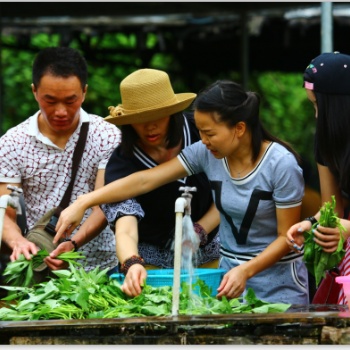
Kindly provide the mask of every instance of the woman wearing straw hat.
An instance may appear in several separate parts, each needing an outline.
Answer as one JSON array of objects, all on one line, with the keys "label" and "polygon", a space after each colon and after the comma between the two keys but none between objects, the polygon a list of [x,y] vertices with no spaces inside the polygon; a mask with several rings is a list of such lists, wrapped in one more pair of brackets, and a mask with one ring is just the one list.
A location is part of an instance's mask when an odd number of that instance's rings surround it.
[{"label": "woman wearing straw hat", "polygon": [[[193,113],[184,113],[196,96],[194,93],[174,93],[168,74],[162,71],[153,69],[140,69],[127,76],[120,84],[122,104],[115,107],[109,107],[110,113],[106,120],[120,127],[122,134],[122,143],[113,153],[106,168],[105,177],[106,184],[140,170],[152,168],[177,156],[184,147],[200,140],[199,134],[194,122]],[[219,215],[213,203],[211,191],[207,177],[202,173],[172,182],[147,194],[141,195],[119,203],[113,203],[102,206],[109,223],[116,233],[117,253],[123,273],[127,272],[128,259],[139,260],[149,267],[174,268],[174,257],[170,247],[174,237],[175,216],[174,211],[175,201],[181,194],[178,189],[182,186],[196,187],[197,191],[193,196],[191,203],[191,218],[195,222],[194,227],[201,239],[201,245],[194,264],[197,266],[217,261],[219,256],[219,246],[218,235]],[[137,265],[132,268],[126,279],[141,281],[147,274],[143,266]],[[140,284],[130,286],[130,295],[138,295],[141,291]]]},{"label": "woman wearing straw hat", "polygon": [[[92,205],[120,201],[155,189],[179,178],[205,172],[210,182],[216,206],[220,212],[220,267],[227,270],[218,289],[217,297],[236,298],[246,292],[248,287],[252,288],[258,298],[266,301],[299,304],[308,304],[309,300],[307,271],[300,252],[292,252],[286,242],[286,233],[289,227],[300,219],[301,205],[304,192],[304,184],[302,170],[298,164],[298,157],[291,147],[268,132],[263,126],[259,118],[259,97],[256,93],[244,91],[240,85],[230,81],[218,81],[210,86],[197,97],[194,103],[194,118],[202,140],[184,148],[177,157],[154,168],[138,172],[108,184],[102,188],[80,197],[68,208],[63,211],[56,227],[55,241],[68,229],[68,233],[77,225],[84,211]],[[130,269],[139,264],[136,260],[129,260]]]}]

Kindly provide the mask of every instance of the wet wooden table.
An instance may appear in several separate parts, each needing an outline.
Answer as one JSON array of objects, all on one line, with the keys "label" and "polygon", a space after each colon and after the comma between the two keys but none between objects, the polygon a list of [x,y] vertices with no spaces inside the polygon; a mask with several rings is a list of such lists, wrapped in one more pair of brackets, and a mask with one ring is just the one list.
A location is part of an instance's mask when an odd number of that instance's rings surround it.
[{"label": "wet wooden table", "polygon": [[248,345],[285,344],[295,345],[300,344],[350,344],[350,313],[347,306],[331,305],[323,305],[297,306],[293,305],[286,313],[266,314],[247,314],[159,317],[104,319],[31,321],[13,322],[0,321],[0,344],[10,345],[33,345],[38,344],[49,345],[58,344],[56,345],[129,344],[159,344],[163,345],[172,344],[186,345],[197,344],[244,344]]}]

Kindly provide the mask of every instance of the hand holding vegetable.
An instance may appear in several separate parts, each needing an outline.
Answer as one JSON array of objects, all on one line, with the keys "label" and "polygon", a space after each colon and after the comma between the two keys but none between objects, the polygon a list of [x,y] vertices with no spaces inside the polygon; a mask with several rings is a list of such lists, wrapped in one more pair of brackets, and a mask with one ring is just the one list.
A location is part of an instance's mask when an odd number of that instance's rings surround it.
[{"label": "hand holding vegetable", "polygon": [[[34,274],[33,270],[40,266],[49,255],[49,253],[45,250],[39,250],[37,254],[32,256],[30,260],[28,260],[21,254],[17,260],[8,263],[3,274],[5,278],[5,282],[10,284],[14,286],[26,287],[34,283]],[[78,252],[71,251],[60,254],[57,258],[66,262],[69,264],[81,265],[75,260],[79,259],[86,258]]]},{"label": "hand holding vegetable", "polygon": [[21,238],[16,240],[16,245],[12,248],[12,252],[10,256],[10,259],[12,262],[19,259],[20,255],[24,255],[24,257],[28,260],[30,260],[32,255],[36,255],[39,250],[35,243],[29,241],[24,237],[22,236]]},{"label": "hand holding vegetable", "polygon": [[51,252],[50,252],[49,256],[44,259],[44,261],[49,268],[50,270],[54,270],[67,269],[69,264],[65,261],[59,258],[59,256],[63,253],[67,252],[71,252],[72,250],[73,245],[71,241],[63,241],[57,246],[58,247]]},{"label": "hand holding vegetable", "polygon": [[124,293],[131,297],[134,297],[142,293],[142,287],[146,281],[147,275],[146,269],[141,265],[139,264],[135,264],[130,267],[125,277],[123,284],[121,288]]},{"label": "hand holding vegetable", "polygon": [[[332,202],[325,202],[323,206],[320,210],[320,216],[319,223],[313,224],[311,230],[304,232],[304,236],[305,240],[304,245],[304,255],[303,259],[310,273],[315,276],[317,287],[325,275],[325,271],[333,268],[337,266],[345,255],[343,233],[345,230],[335,212],[336,201],[334,196],[332,196]],[[316,233],[316,229],[318,225],[323,228],[323,233],[327,233],[327,228],[334,228],[338,229],[340,236],[335,252],[332,248],[335,236],[326,238],[322,233]],[[322,243],[325,247],[320,245],[320,238],[328,239],[330,243]],[[336,230],[328,230],[332,235],[336,235]],[[334,251],[331,254],[330,251]]]},{"label": "hand holding vegetable", "polygon": [[248,276],[244,268],[240,265],[233,268],[226,273],[223,277],[219,286],[217,290],[218,291],[217,298],[225,297],[229,299],[236,298],[240,296],[244,292],[248,278]]},{"label": "hand holding vegetable", "polygon": [[334,228],[324,227],[320,225],[318,225],[313,231],[315,243],[316,243],[322,247],[324,252],[331,253],[335,252],[338,248],[339,240],[342,239],[341,234],[338,228]]}]

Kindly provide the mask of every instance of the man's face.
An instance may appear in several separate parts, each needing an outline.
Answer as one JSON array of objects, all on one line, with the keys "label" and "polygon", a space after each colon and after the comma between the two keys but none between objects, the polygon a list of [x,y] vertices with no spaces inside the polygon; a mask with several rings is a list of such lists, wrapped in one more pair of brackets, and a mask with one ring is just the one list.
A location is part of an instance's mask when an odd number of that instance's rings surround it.
[{"label": "man's face", "polygon": [[80,108],[85,98],[87,87],[82,89],[79,79],[75,76],[71,76],[66,78],[62,77],[58,77],[51,75],[44,75],[41,80],[39,86],[35,87],[32,84],[32,90],[36,100],[38,102],[41,112],[42,121],[44,122],[46,127],[50,128],[55,133],[60,133],[70,132],[76,128],[79,121],[79,114]]}]

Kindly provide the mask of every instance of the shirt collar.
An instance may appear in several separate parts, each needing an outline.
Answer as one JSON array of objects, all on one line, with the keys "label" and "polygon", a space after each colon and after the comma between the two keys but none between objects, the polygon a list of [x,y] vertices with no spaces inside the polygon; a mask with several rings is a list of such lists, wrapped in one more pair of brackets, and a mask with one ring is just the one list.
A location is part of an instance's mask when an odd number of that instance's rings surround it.
[{"label": "shirt collar", "polygon": [[[46,144],[53,146],[57,148],[57,145],[53,144],[49,139],[40,132],[38,125],[38,118],[40,113],[39,109],[31,118],[30,116],[28,131],[28,135],[32,136]],[[88,122],[89,120],[89,116],[81,107],[80,109],[79,116],[80,116],[79,120],[79,124],[76,130],[74,131],[80,130],[81,124],[84,122]]]}]

